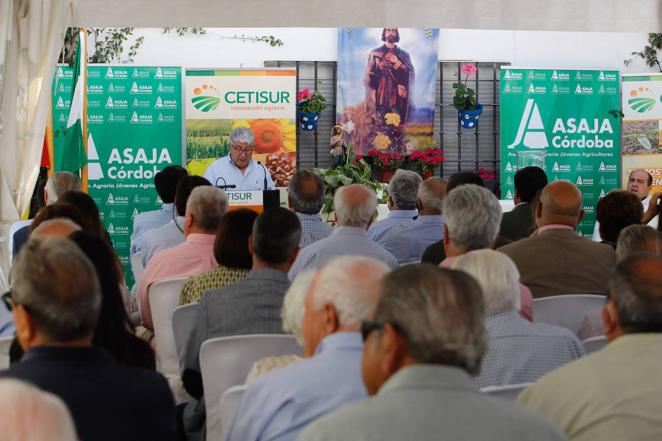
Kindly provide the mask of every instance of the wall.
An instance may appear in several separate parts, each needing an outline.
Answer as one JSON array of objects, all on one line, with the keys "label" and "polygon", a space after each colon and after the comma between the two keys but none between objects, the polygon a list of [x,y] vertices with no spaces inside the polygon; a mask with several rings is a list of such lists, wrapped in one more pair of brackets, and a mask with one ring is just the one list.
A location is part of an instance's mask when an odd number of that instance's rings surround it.
[{"label": "wall", "polygon": [[[143,35],[145,40],[134,60],[135,64],[157,64],[182,65],[189,67],[262,67],[264,61],[283,60],[318,61],[335,61],[337,57],[337,30],[333,28],[208,28],[207,34],[201,36],[191,35],[181,37],[173,33],[164,35],[162,29],[146,28],[137,30],[136,35]],[[630,57],[630,52],[641,50],[646,43],[647,33],[589,33],[567,32],[503,31],[443,29],[440,35],[439,60],[464,60],[509,62],[515,66],[533,67],[602,68],[615,68],[625,72],[640,72],[651,70],[637,59],[629,66],[623,66],[623,60]],[[265,43],[247,42],[228,38],[236,35],[273,35],[285,42],[283,47],[271,47]]]}]

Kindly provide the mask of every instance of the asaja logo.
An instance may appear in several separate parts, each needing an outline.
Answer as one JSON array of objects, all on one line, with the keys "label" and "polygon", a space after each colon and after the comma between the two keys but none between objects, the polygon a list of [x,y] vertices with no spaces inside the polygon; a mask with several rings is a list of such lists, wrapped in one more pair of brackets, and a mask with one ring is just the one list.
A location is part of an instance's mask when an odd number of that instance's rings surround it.
[{"label": "asaja logo", "polygon": [[109,93],[126,93],[126,86],[121,84],[117,84],[113,85],[113,83],[110,83],[107,89]]},{"label": "asaja logo", "polygon": [[59,97],[56,104],[56,108],[61,109],[69,109],[71,105],[71,101],[69,99],[65,100],[61,97]]},{"label": "asaja logo", "polygon": [[134,208],[131,216],[131,219],[135,219],[135,218],[139,213],[137,209],[138,208]]},{"label": "asaja logo", "polygon": [[656,103],[655,95],[653,91],[646,87],[639,87],[631,90],[629,94],[631,98],[627,101],[631,109],[639,113],[644,113],[648,112],[653,109]]},{"label": "asaja logo", "polygon": [[103,115],[97,114],[89,114],[88,117],[88,123],[91,124],[102,124],[104,123],[104,119]]},{"label": "asaja logo", "polygon": [[153,121],[153,116],[150,114],[138,114],[138,113],[134,111],[131,118],[130,123],[133,124],[151,124]]},{"label": "asaja logo", "polygon": [[579,161],[576,167],[576,171],[592,172],[594,169],[593,165],[582,165]]},{"label": "asaja logo", "polygon": [[568,164],[559,164],[558,162],[554,162],[554,164],[552,170],[552,171],[557,172],[570,172],[571,170],[571,166]]},{"label": "asaja logo", "polygon": [[505,171],[509,172],[513,171],[514,168],[513,167],[511,163],[509,162],[507,162],[505,169]]},{"label": "asaja logo", "polygon": [[593,79],[593,73],[580,71],[577,71],[575,75],[575,80],[581,80],[592,81]]},{"label": "asaja logo", "polygon": [[149,78],[149,72],[144,70],[139,70],[136,68],[135,67],[132,73],[132,78]]},{"label": "asaja logo", "polygon": [[66,120],[65,116],[64,114],[60,114],[60,116],[58,120],[60,122],[65,122]]},{"label": "asaja logo", "polygon": [[139,100],[138,98],[134,98],[132,105],[133,108],[147,108],[151,105],[150,104],[149,100]]},{"label": "asaja logo", "polygon": [[539,80],[546,80],[546,74],[545,72],[530,70],[527,77],[530,80],[538,79]]},{"label": "asaja logo", "polygon": [[154,107],[158,109],[177,109],[177,102],[176,100],[168,99],[163,100],[159,95],[154,106]]},{"label": "asaja logo", "polygon": [[601,198],[605,196],[606,193],[605,193],[604,189],[601,189],[599,197]]},{"label": "asaja logo", "polygon": [[[220,92],[213,86],[203,84],[202,86],[194,89],[194,96],[191,100],[194,107],[202,112],[207,112],[212,111],[218,107],[220,103]],[[203,92],[216,94],[216,96],[208,95],[202,95]]]},{"label": "asaja logo", "polygon": [[605,73],[604,71],[600,71],[598,78],[599,81],[616,81],[618,76],[614,73]]},{"label": "asaja logo", "polygon": [[159,113],[157,120],[159,122],[174,122],[175,120],[175,115],[164,115],[161,113]]},{"label": "asaja logo", "polygon": [[122,226],[120,225],[116,226],[112,223],[109,223],[108,228],[108,233],[112,235],[128,235],[129,233],[129,227],[127,226]]},{"label": "asaja logo", "polygon": [[176,69],[171,69],[165,68],[161,69],[159,66],[156,71],[154,79],[177,79],[177,73],[178,73]]},{"label": "asaja logo", "polygon": [[533,83],[531,83],[528,90],[528,93],[533,94],[546,94],[547,90],[546,86],[536,86],[535,87]]},{"label": "asaja logo", "polygon": [[576,181],[576,185],[579,186],[590,186],[594,185],[594,181],[593,178],[583,178],[581,177],[583,176],[579,175]]},{"label": "asaja logo", "polygon": [[127,100],[119,99],[113,99],[112,97],[108,97],[105,107],[107,109],[126,109],[128,108],[128,104]]},{"label": "asaja logo", "polygon": [[159,83],[157,87],[157,91],[161,93],[174,93],[175,91],[175,86],[173,85],[164,85],[161,83]]},{"label": "asaja logo", "polygon": [[506,199],[513,199],[513,195],[511,191],[509,189],[506,196]]},{"label": "asaja logo", "polygon": [[152,92],[152,86],[150,85],[139,85],[135,82],[134,81],[129,92],[132,94],[151,94]]},{"label": "asaja logo", "polygon": [[582,86],[578,83],[575,89],[575,94],[580,95],[592,95],[593,93],[593,88],[590,86]]},{"label": "asaja logo", "polygon": [[512,185],[513,183],[513,181],[511,177],[509,176],[506,181],[507,186],[508,185]]},{"label": "asaja logo", "polygon": [[519,85],[512,85],[507,82],[506,81],[504,88],[504,93],[523,93],[523,87]]},{"label": "asaja logo", "polygon": [[520,121],[519,127],[514,142],[507,146],[511,149],[521,145],[530,149],[543,149],[549,146],[546,135],[544,131],[544,127],[538,106],[534,99],[528,99],[522,115]]},{"label": "asaja logo", "polygon": [[104,92],[103,85],[91,85],[90,87],[89,85],[88,92],[90,94],[101,94]]},{"label": "asaja logo", "polygon": [[112,67],[108,67],[105,76],[106,79],[128,79],[128,71],[125,69],[117,69],[116,67],[114,71]]},{"label": "asaja logo", "polygon": [[604,172],[616,172],[617,170],[617,165],[615,164],[605,164],[602,160],[600,164],[598,170]]},{"label": "asaja logo", "polygon": [[510,80],[511,79],[515,80],[519,80],[523,79],[523,74],[520,72],[512,72],[508,69],[507,69],[504,75],[504,79]]},{"label": "asaja logo", "polygon": [[111,193],[109,193],[106,203],[108,205],[128,205],[129,201],[128,197],[126,196],[115,196]]},{"label": "asaja logo", "polygon": [[569,81],[570,79],[570,74],[568,73],[563,73],[565,72],[558,73],[558,71],[554,70],[551,76],[551,80],[560,81]]}]

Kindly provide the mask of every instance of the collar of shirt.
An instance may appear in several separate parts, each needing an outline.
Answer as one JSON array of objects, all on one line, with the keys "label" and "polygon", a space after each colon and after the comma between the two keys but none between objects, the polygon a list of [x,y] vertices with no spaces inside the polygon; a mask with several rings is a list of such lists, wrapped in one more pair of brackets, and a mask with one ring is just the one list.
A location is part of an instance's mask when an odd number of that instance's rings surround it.
[{"label": "collar of shirt", "polygon": [[418,216],[418,210],[392,210],[391,212],[390,210],[388,217],[389,219],[398,218],[405,218],[412,219],[417,216]]},{"label": "collar of shirt", "polygon": [[192,244],[213,245],[215,238],[215,234],[190,233],[186,238],[186,242]]},{"label": "collar of shirt", "polygon": [[172,203],[163,203],[161,208],[160,211],[165,214],[170,214],[172,213],[174,208],[174,204]]},{"label": "collar of shirt", "polygon": [[559,224],[549,224],[539,228],[531,234],[531,237],[537,236],[546,231],[553,230],[566,230],[575,231],[575,228],[572,227],[567,225]]},{"label": "collar of shirt", "polygon": [[65,347],[43,346],[39,346],[28,349],[20,361],[25,361],[33,359],[40,360],[53,360],[84,361],[98,361],[113,362],[112,357],[102,349],[93,346],[87,347]]},{"label": "collar of shirt", "polygon": [[458,367],[448,366],[437,364],[414,364],[402,368],[388,379],[384,385],[379,390],[378,395],[401,389],[445,389],[464,390],[472,392],[479,393],[475,382],[473,378],[469,376],[467,372]]},{"label": "collar of shirt", "polygon": [[319,214],[307,214],[295,212],[298,218],[302,221],[312,221],[320,223],[324,222],[323,221],[322,216]]},{"label": "collar of shirt", "polygon": [[361,334],[357,332],[337,332],[325,337],[318,346],[315,351],[316,356],[326,351],[344,348],[359,349],[363,349],[363,343]]},{"label": "collar of shirt", "polygon": [[509,310],[504,310],[488,315],[485,319],[485,325],[486,329],[490,335],[494,335],[496,330],[500,329],[499,323],[506,322],[511,322],[514,324],[518,322],[521,323],[530,323],[524,319],[520,316],[519,312],[514,309],[507,309]]},{"label": "collar of shirt", "polygon": [[246,278],[251,279],[283,280],[289,284],[289,280],[287,276],[287,272],[270,268],[260,268],[256,269],[251,269]]},{"label": "collar of shirt", "polygon": [[340,226],[335,228],[331,235],[343,235],[358,236],[362,236],[367,237],[367,233],[365,229],[358,227]]},{"label": "collar of shirt", "polygon": [[243,171],[238,167],[236,165],[232,160],[229,154],[225,157],[228,166],[231,167],[239,173],[243,175],[246,175],[250,173],[257,164],[256,160],[252,159],[250,161],[247,167]]},{"label": "collar of shirt", "polygon": [[415,220],[415,224],[427,223],[431,223],[436,224],[445,222],[444,221],[444,219],[443,215],[421,215]]}]

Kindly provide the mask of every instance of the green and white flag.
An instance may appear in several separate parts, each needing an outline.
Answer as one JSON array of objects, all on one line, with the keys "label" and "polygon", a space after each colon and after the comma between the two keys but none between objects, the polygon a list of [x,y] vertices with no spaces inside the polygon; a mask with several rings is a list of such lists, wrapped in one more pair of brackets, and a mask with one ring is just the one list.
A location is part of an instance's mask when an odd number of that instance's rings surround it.
[{"label": "green and white flag", "polygon": [[61,156],[56,162],[56,171],[68,171],[76,173],[87,164],[87,158],[85,147],[83,129],[83,123],[85,100],[85,75],[86,63],[84,46],[86,35],[84,31],[80,31],[76,47],[75,58],[73,69],[73,83],[75,85],[71,101],[71,105],[65,133],[65,141],[64,146],[59,152]]}]

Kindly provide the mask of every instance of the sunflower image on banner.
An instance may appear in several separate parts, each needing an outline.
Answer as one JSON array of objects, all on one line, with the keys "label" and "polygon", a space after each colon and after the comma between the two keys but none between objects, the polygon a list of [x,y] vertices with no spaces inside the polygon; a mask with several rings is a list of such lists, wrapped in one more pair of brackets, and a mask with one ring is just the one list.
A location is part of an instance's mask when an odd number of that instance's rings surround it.
[{"label": "sunflower image on banner", "polygon": [[253,69],[223,70],[186,70],[186,153],[187,167],[190,173],[202,176],[209,165],[219,158],[229,154],[231,131],[238,127],[251,128],[255,137],[255,144],[252,158],[263,163],[268,169],[277,187],[286,187],[296,170],[296,71],[288,69]]}]

